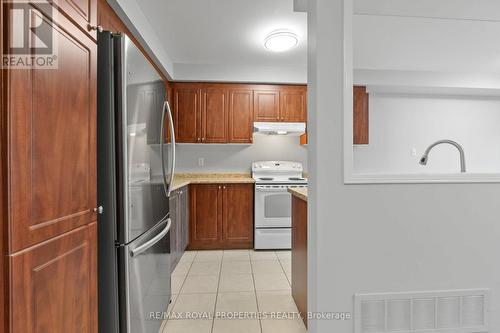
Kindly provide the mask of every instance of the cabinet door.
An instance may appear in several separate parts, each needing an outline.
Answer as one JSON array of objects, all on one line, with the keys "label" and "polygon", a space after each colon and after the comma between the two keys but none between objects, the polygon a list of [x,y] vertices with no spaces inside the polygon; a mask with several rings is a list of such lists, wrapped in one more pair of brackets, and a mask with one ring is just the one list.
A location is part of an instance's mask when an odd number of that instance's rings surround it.
[{"label": "cabinet door", "polygon": [[202,132],[201,139],[202,143],[227,143],[227,126],[228,122],[227,105],[228,96],[226,90],[214,88],[208,88],[201,91],[201,110]]},{"label": "cabinet door", "polygon": [[366,87],[362,86],[354,86],[353,91],[353,144],[369,144],[369,96],[366,91]]},{"label": "cabinet door", "polygon": [[49,1],[46,3],[38,1],[38,5],[35,0],[33,2],[35,7],[42,11],[48,16],[53,18],[58,21],[60,16],[63,15],[67,16],[73,22],[80,27],[81,30],[95,40],[97,40],[97,34],[96,30],[90,28],[97,25],[97,0],[53,0],[49,2],[54,4],[54,6],[48,5]]},{"label": "cabinet door", "polygon": [[252,143],[253,139],[253,123],[254,119],[253,114],[253,90],[229,90],[229,123],[228,130],[229,132],[228,143]]},{"label": "cabinet door", "polygon": [[97,270],[96,263],[97,233],[96,222],[90,225],[82,227],[9,257],[11,270],[11,288],[10,292],[12,332],[36,333],[41,332],[61,333],[74,332],[88,333],[93,332],[97,333]]},{"label": "cabinet door", "polygon": [[225,248],[252,248],[253,244],[254,224],[253,226],[254,196],[253,184],[231,184],[223,186],[223,239]]},{"label": "cabinet door", "polygon": [[177,142],[182,143],[196,143],[201,141],[201,128],[200,114],[200,90],[195,88],[174,88],[174,113],[175,133]]},{"label": "cabinet door", "polygon": [[213,184],[205,185],[199,185],[198,184],[190,186],[190,234],[189,249],[201,249],[220,248],[222,239],[222,220],[221,216],[222,206],[222,186]]},{"label": "cabinet door", "polygon": [[254,120],[257,122],[267,122],[280,121],[279,90],[254,90]]},{"label": "cabinet door", "polygon": [[178,191],[173,191],[169,199],[169,210],[171,222],[170,237],[170,247],[171,271],[173,272],[178,262],[178,252],[179,244],[178,246],[179,241],[178,234],[179,225],[178,214]]},{"label": "cabinet door", "polygon": [[183,253],[186,249],[188,245],[189,241],[189,191],[187,186],[182,188],[181,192],[180,201],[181,223],[182,234],[181,237],[181,252]]},{"label": "cabinet door", "polygon": [[306,104],[306,94],[307,96],[306,88],[292,88],[284,87],[280,92],[280,120],[286,122],[305,122],[307,117],[306,112],[307,105]]},{"label": "cabinet door", "polygon": [[96,214],[92,211],[96,206],[96,64],[97,48],[95,42],[60,14],[58,23],[66,28],[64,30],[37,11],[30,11],[31,19],[41,21],[40,29],[52,31],[58,47],[57,57],[58,65],[57,69],[15,69],[6,73],[9,92],[7,97],[8,129],[10,148],[9,172],[10,182],[10,222],[9,229],[11,237],[10,248],[11,253],[56,236],[96,220]]}]

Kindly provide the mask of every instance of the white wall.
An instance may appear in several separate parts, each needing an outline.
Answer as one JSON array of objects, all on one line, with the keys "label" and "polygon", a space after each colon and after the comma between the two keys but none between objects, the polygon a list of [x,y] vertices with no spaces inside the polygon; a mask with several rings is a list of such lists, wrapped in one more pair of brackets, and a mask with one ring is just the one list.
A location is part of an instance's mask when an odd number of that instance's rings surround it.
[{"label": "white wall", "polygon": [[[310,34],[309,73],[309,162],[310,184],[309,215],[309,307],[311,311],[353,311],[353,295],[357,293],[475,288],[492,288],[491,314],[491,332],[500,331],[500,268],[498,264],[500,255],[500,184],[412,184],[384,185],[343,185],[343,178],[343,61],[343,0],[310,0],[308,21]],[[309,332],[353,333],[353,321],[320,320],[310,323]]]},{"label": "white wall", "polygon": [[[455,173],[459,171],[459,155],[457,149],[449,145],[438,146],[433,149],[427,167],[422,167],[418,162],[425,149],[432,143],[441,139],[451,139],[460,143],[465,148],[468,173],[500,173],[500,98],[484,97],[382,94],[370,93],[370,145],[354,146],[354,172],[359,173],[383,173],[387,174],[416,173]],[[416,155],[412,157],[412,151],[415,147]]]},{"label": "white wall", "polygon": [[175,79],[179,81],[194,81],[217,82],[238,82],[261,83],[278,83],[303,84],[307,83],[307,66],[249,66],[245,65],[217,64],[190,64],[174,63],[175,75]]},{"label": "white wall", "polygon": [[[227,172],[244,173],[251,173],[251,162],[263,160],[287,160],[301,162],[304,164],[304,169],[307,170],[307,148],[300,145],[298,137],[278,136],[254,136],[254,142],[252,145],[202,144],[178,144],[176,147],[176,173],[205,173],[214,172],[223,173]],[[153,175],[157,175],[161,174],[159,155],[159,150],[155,147],[152,162],[152,171]],[[198,158],[204,158],[205,162],[204,168],[198,165]]]}]

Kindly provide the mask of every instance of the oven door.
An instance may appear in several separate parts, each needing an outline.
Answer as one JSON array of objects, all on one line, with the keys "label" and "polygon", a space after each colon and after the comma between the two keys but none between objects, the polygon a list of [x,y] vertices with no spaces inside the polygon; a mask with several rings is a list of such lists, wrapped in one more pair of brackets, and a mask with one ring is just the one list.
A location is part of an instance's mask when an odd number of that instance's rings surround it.
[{"label": "oven door", "polygon": [[291,228],[291,194],[287,190],[287,185],[256,185],[255,190],[255,228]]}]

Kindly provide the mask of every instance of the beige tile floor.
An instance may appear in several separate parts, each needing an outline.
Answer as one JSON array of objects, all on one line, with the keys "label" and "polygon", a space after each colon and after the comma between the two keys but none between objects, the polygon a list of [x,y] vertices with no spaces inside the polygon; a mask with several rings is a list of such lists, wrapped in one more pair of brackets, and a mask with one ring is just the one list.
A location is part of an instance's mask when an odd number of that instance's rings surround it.
[{"label": "beige tile floor", "polygon": [[[306,329],[301,319],[298,318],[298,311],[291,295],[291,251],[273,251],[229,250],[227,251],[188,251],[182,257],[172,276],[172,303],[169,308],[170,318],[163,323],[161,333],[305,333]],[[240,318],[234,318],[234,313],[241,313]],[[289,314],[286,319],[282,319],[283,314]],[[275,315],[281,318],[270,317]]]}]

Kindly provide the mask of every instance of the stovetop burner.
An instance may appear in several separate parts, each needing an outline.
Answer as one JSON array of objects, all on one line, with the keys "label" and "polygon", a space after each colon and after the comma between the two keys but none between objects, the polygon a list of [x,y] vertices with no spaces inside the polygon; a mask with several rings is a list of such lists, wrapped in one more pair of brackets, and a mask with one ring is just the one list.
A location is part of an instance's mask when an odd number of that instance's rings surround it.
[{"label": "stovetop burner", "polygon": [[258,180],[267,181],[271,181],[275,179],[272,177],[261,177],[257,179],[260,179]]},{"label": "stovetop burner", "polygon": [[289,177],[288,180],[293,181],[301,181],[305,180],[304,178],[300,177]]}]

